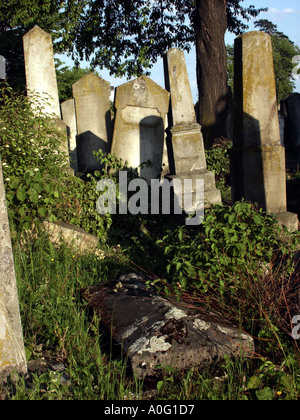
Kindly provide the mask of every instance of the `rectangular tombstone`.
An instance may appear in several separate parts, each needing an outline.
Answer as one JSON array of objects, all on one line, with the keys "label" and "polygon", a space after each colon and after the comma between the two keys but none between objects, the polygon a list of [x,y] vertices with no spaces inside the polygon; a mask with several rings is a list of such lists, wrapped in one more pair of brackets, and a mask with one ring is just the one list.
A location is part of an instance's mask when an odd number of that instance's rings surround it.
[{"label": "rectangular tombstone", "polygon": [[175,48],[169,51],[164,57],[165,79],[166,89],[171,93],[171,108],[169,112],[169,144],[172,151],[173,159],[173,165],[170,164],[172,177],[174,179],[178,178],[182,180],[195,178],[204,180],[204,198],[208,204],[221,204],[221,196],[220,191],[216,189],[214,173],[207,171],[204,143],[200,125],[197,123],[184,52]]},{"label": "rectangular tombstone", "polygon": [[93,172],[101,169],[101,166],[92,153],[102,150],[106,153],[110,152],[112,132],[110,104],[110,94],[111,96],[110,84],[93,73],[89,73],[82,78],[73,85],[73,95],[75,102],[77,129],[77,147],[78,171],[86,173]]},{"label": "rectangular tombstone", "polygon": [[145,178],[149,182],[153,179],[159,179],[161,176],[161,171],[163,164],[165,138],[166,118],[169,106],[169,93],[146,76],[141,77],[118,87],[116,91],[115,108],[116,106],[116,118],[112,146],[112,152],[124,161],[128,161],[128,167],[137,168],[144,162],[150,161],[152,165],[151,167],[144,165],[139,169],[141,177]]},{"label": "rectangular tombstone", "polygon": [[18,296],[13,256],[8,218],[3,178],[1,160],[0,161],[0,383],[4,381],[13,370],[23,375],[27,372],[27,368],[19,308]]},{"label": "rectangular tombstone", "polygon": [[[242,198],[257,203],[265,210],[272,213],[286,213],[287,209],[285,159],[285,150],[281,144],[280,135],[273,58],[271,38],[267,33],[254,31],[239,36],[235,41],[235,93],[236,107],[234,115],[234,145],[232,153],[232,181],[233,201],[238,201]],[[295,215],[291,215],[291,225],[296,224]]]},{"label": "rectangular tombstone", "polygon": [[[36,26],[23,36],[23,41],[26,79],[27,95],[34,98],[36,104],[44,107],[43,112],[48,115],[54,114],[56,117],[61,118],[57,83],[51,35],[46,32],[37,26]],[[36,95],[37,95],[41,98],[39,99]]]},{"label": "rectangular tombstone", "polygon": [[70,99],[61,103],[61,108],[62,116],[64,123],[68,126],[69,130],[69,150],[71,162],[71,166],[74,171],[78,173],[77,150],[76,140],[77,132],[76,114],[75,109],[75,99]]}]

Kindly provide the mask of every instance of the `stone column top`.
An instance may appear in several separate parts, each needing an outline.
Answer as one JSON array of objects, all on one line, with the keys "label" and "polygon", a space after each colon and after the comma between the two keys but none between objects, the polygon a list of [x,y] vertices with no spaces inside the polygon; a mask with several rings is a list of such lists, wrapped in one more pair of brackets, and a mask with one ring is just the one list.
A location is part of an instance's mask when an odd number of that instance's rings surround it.
[{"label": "stone column top", "polygon": [[173,48],[166,53],[164,57],[165,63],[165,79],[166,89],[171,92],[172,123],[173,126],[180,125],[184,125],[196,123],[196,118],[192,95],[185,58],[184,52],[176,48]]},{"label": "stone column top", "polygon": [[276,144],[280,146],[280,137],[274,67],[271,38],[268,34],[258,31],[252,31],[236,37],[235,44],[235,92],[237,107],[236,106],[235,131],[235,142],[236,146],[248,147],[266,145]]},{"label": "stone column top", "polygon": [[101,90],[107,90],[107,92],[105,92],[108,96],[109,97],[111,92],[110,85],[111,84],[97,75],[91,72],[90,72],[74,83],[72,87],[73,91],[73,95],[74,97],[79,96],[77,95],[82,96],[90,94],[95,94],[95,90],[101,88]]},{"label": "stone column top", "polygon": [[[23,36],[24,56],[25,61],[26,83],[28,96],[33,96],[37,93],[45,99],[46,103],[41,103],[44,107],[44,114],[54,114],[58,117],[61,117],[57,83],[51,35],[36,25]],[[34,100],[38,103],[38,98]]]},{"label": "stone column top", "polygon": [[152,108],[157,109],[160,114],[163,115],[167,114],[169,106],[169,99],[170,93],[146,76],[141,76],[141,77],[121,85],[116,88],[116,92],[115,105],[116,109],[122,109],[127,106],[142,107]]}]

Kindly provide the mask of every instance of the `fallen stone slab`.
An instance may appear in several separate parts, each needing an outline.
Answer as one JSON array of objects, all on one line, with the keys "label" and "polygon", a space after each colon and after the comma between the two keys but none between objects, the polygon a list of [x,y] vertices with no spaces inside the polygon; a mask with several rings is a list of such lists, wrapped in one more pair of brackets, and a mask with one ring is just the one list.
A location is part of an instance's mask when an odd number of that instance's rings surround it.
[{"label": "fallen stone slab", "polygon": [[67,244],[73,247],[79,252],[92,251],[96,251],[99,243],[99,238],[96,237],[86,232],[80,228],[66,223],[60,222],[52,223],[45,220],[43,223],[45,230],[49,233],[51,242],[59,246],[61,239]]},{"label": "fallen stone slab", "polygon": [[206,314],[196,306],[159,296],[153,288],[148,288],[146,276],[134,274],[127,274],[116,280],[81,289],[81,295],[91,308],[101,317],[101,321],[106,330],[111,333],[114,341],[121,345],[131,364],[133,372],[138,378],[153,377],[159,376],[158,366],[171,366],[177,370],[185,370],[194,367],[203,368],[211,366],[224,359],[225,355],[232,357],[242,355],[248,355],[254,351],[253,339],[238,328],[212,314]]}]

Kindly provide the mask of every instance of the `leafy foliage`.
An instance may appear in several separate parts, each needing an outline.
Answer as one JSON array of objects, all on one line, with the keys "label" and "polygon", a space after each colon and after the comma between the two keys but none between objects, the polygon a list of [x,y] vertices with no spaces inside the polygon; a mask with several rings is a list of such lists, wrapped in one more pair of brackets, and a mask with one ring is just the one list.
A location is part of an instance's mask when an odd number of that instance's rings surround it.
[{"label": "leafy foliage", "polygon": [[0,2],[0,55],[3,55],[7,61],[7,75],[10,85],[16,90],[25,90],[25,75],[22,36],[33,27],[37,25],[52,35],[54,42],[54,48],[55,52],[61,52],[72,46],[72,41],[71,34],[77,24],[87,2],[87,0],[45,0],[41,1],[37,0],[8,0]]},{"label": "leafy foliage", "polygon": [[215,173],[216,179],[216,186],[221,192],[222,198],[222,202],[230,205],[231,201],[230,162],[230,151],[232,147],[232,142],[226,139],[218,139],[210,150],[205,150],[206,156],[207,168]]},{"label": "leafy foliage", "polygon": [[265,215],[261,210],[256,210],[250,203],[240,202],[229,208],[218,206],[207,212],[204,222],[199,232],[191,236],[184,227],[178,228],[177,232],[165,236],[161,242],[169,262],[166,275],[170,281],[179,281],[183,289],[193,286],[206,293],[211,285],[218,281],[221,293],[225,290],[225,285],[235,287],[240,274],[246,269],[253,268],[252,264],[257,265],[258,261],[270,262],[272,258],[274,249],[278,246],[278,238],[279,228],[274,218]]},{"label": "leafy foliage", "polygon": [[[35,25],[39,25],[43,29],[52,34],[55,52],[69,52],[76,61],[84,59],[90,60],[93,68],[97,66],[109,69],[112,74],[130,76],[143,74],[155,63],[162,53],[175,46],[189,51],[195,41],[194,18],[195,0],[173,0],[166,2],[159,0],[119,0],[115,1],[107,0],[66,0],[60,1],[56,0],[30,1],[8,0],[0,4],[0,54],[9,60],[8,72],[10,76],[12,69],[19,71],[19,83],[24,77],[24,73],[20,73],[22,58],[22,35]],[[239,17],[247,21],[252,17],[256,17],[263,9],[257,9],[253,6],[247,7],[241,7],[242,0],[228,0],[227,4],[228,24],[229,30],[238,33],[248,27]],[[15,83],[15,79],[11,78],[9,83]]]},{"label": "leafy foliage", "polygon": [[[57,59],[56,62],[56,72],[58,88],[59,98],[61,103],[73,97],[72,90],[72,85],[87,74],[93,71],[90,67],[85,68],[75,67],[71,68],[63,65],[61,61]],[[97,72],[95,72],[98,76]]]},{"label": "leafy foliage", "polygon": [[[61,220],[67,223],[76,225],[100,237],[105,241],[105,233],[110,223],[110,218],[100,216],[95,210],[95,206],[98,196],[96,190],[96,179],[92,177],[86,182],[68,174],[68,157],[61,151],[61,142],[67,141],[56,127],[55,122],[50,118],[46,118],[41,109],[33,113],[30,101],[25,97],[11,92],[10,88],[3,86],[1,91],[0,126],[2,135],[0,141],[0,151],[5,181],[6,193],[10,217],[18,229],[30,229],[33,223],[46,218],[51,221]],[[70,190],[75,193],[70,195]]]}]

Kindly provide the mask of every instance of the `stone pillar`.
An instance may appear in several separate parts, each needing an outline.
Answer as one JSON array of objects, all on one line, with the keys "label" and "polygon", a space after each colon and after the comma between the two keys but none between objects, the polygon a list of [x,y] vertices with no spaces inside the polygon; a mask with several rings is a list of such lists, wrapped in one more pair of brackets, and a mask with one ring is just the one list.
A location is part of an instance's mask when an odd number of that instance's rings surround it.
[{"label": "stone pillar", "polygon": [[37,26],[36,26],[23,36],[23,41],[27,95],[32,101],[33,111],[40,112],[53,119],[57,128],[62,132],[64,137],[59,152],[69,155],[69,150],[67,128],[61,119],[61,115],[58,92],[56,73],[51,35],[46,32]]},{"label": "stone pillar", "polygon": [[61,104],[61,109],[63,120],[69,128],[69,149],[72,169],[76,172],[78,172],[77,151],[76,139],[77,133],[76,113],[75,110],[75,103],[74,98],[66,101]]},{"label": "stone pillar", "polygon": [[116,116],[112,147],[112,152],[124,161],[128,161],[128,167],[137,168],[141,163],[149,161],[153,164],[151,167],[144,166],[139,168],[140,176],[146,179],[150,183],[152,179],[160,179],[163,162],[165,138],[166,119],[169,106],[169,93],[146,76],[142,76],[117,88],[115,102],[116,112]]},{"label": "stone pillar", "polygon": [[279,220],[284,220],[284,224],[296,227],[297,223],[297,216],[287,212],[286,180],[285,163],[285,149],[281,146],[273,60],[271,38],[267,33],[253,31],[240,36],[235,41],[235,96],[236,108],[234,114],[234,144],[232,154],[232,194],[234,202],[244,199],[257,203],[268,212],[277,214]]},{"label": "stone pillar", "polygon": [[0,383],[4,381],[7,376],[14,370],[21,374],[26,374],[27,368],[19,308],[16,279],[13,256],[9,226],[3,179],[1,160],[0,161],[0,253]]},{"label": "stone pillar", "polygon": [[197,124],[192,95],[187,69],[184,52],[176,48],[170,50],[164,57],[166,89],[171,93],[171,108],[169,112],[169,137],[168,142],[170,161],[171,178],[183,179],[204,179],[204,199],[211,204],[221,204],[221,196],[220,192],[215,185],[215,176],[213,172],[207,171],[205,152],[201,126]]},{"label": "stone pillar", "polygon": [[78,168],[80,172],[87,173],[102,169],[101,166],[92,153],[95,151],[103,150],[106,154],[110,152],[112,132],[110,104],[110,96],[111,92],[109,82],[105,81],[94,74],[90,73],[82,78],[73,85],[73,96],[75,100],[76,117],[77,125],[77,146]]},{"label": "stone pillar", "polygon": [[[27,95],[34,98],[34,101],[40,106],[44,107],[43,112],[48,115],[53,115],[61,119],[56,74],[54,60],[52,41],[51,35],[46,32],[37,26],[36,26],[25,34],[23,38],[25,69],[26,79]],[[36,95],[39,95],[40,100]]]}]

